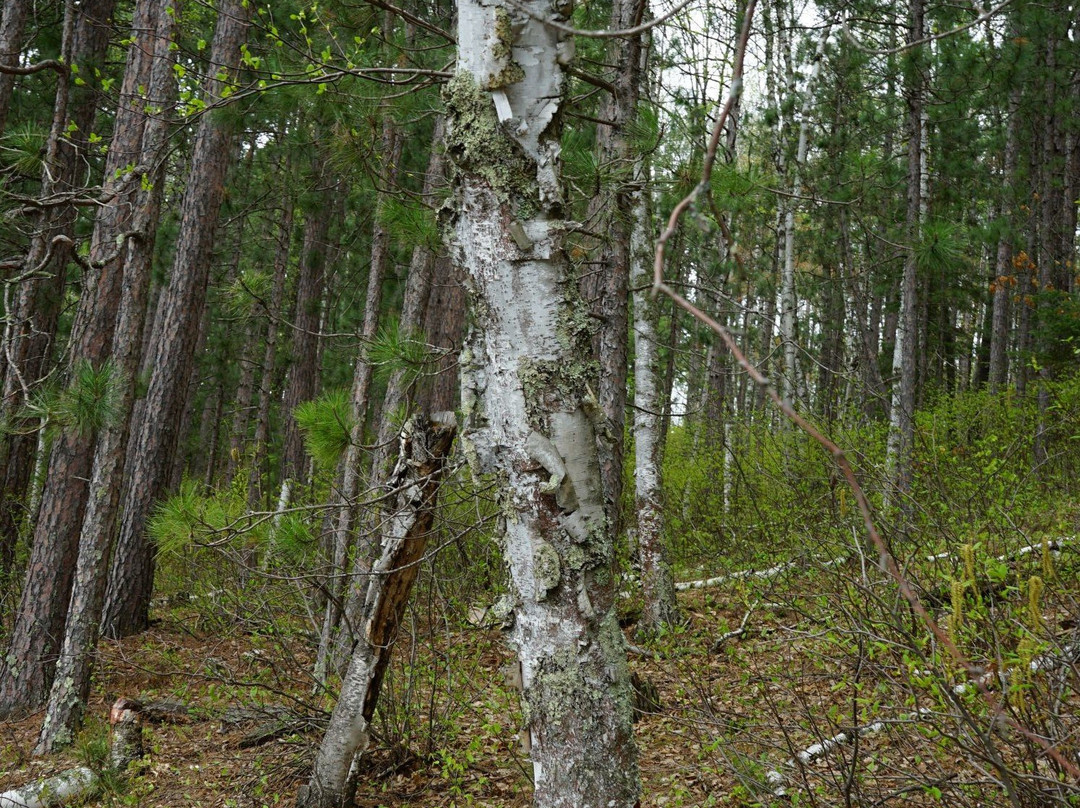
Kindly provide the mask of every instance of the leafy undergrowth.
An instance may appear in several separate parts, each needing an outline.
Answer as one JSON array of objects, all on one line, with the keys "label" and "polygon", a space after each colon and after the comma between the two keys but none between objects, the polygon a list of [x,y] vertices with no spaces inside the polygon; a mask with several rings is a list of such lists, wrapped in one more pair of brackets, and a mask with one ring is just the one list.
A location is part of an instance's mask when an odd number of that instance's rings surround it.
[{"label": "leafy undergrowth", "polygon": [[[894,585],[865,571],[857,559],[827,567],[795,567],[769,578],[746,578],[679,594],[688,624],[643,646],[630,660],[632,670],[657,685],[662,707],[641,717],[636,726],[646,806],[920,805],[980,806],[1013,805],[1077,805],[1080,793],[1061,765],[1007,720],[1056,743],[1056,753],[1075,762],[1079,729],[1076,662],[1033,670],[1037,659],[1067,659],[1076,640],[1076,552],[1064,551],[1042,588],[1037,618],[1023,584],[1046,563],[1035,554],[987,597],[961,592],[962,620],[950,616],[951,601],[930,603],[967,655],[1000,675],[988,678],[996,708],[973,688],[955,690],[968,677],[934,645],[896,597]],[[0,724],[0,791],[53,772],[100,749],[106,708],[117,695],[184,705],[189,713],[149,726],[147,754],[126,785],[101,797],[106,804],[152,806],[268,806],[292,803],[309,767],[331,699],[312,693],[310,637],[290,619],[252,620],[219,605],[159,607],[155,627],[142,635],[103,645],[88,727],[75,750],[43,761],[29,757],[41,716]],[[527,806],[530,802],[530,766],[515,737],[522,718],[501,670],[511,658],[497,630],[473,628],[446,609],[435,609],[430,580],[411,609],[386,686],[376,740],[364,761],[357,806]],[[241,749],[254,730],[281,718],[287,710],[289,729],[268,743]],[[845,732],[844,742],[801,763],[797,754]],[[746,631],[717,644],[718,638],[742,626]]]}]

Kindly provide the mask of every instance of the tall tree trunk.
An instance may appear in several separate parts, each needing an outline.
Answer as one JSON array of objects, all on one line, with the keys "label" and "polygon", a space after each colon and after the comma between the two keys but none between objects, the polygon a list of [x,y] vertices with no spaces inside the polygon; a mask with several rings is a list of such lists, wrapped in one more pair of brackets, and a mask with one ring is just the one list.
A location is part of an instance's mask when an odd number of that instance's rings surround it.
[{"label": "tall tree trunk", "polygon": [[[142,4],[137,10],[127,71],[137,72],[142,80],[132,87],[131,106],[119,118],[114,143],[132,126],[142,135],[138,164],[144,168],[145,187],[129,195],[134,237],[122,255],[123,281],[116,316],[112,358],[119,390],[115,417],[103,425],[94,448],[89,499],[78,540],[78,555],[63,643],[36,752],[45,753],[72,740],[90,692],[93,652],[96,643],[106,585],[110,550],[124,477],[125,450],[141,359],[141,335],[146,312],[155,239],[164,185],[163,155],[168,124],[163,116],[173,100],[174,79],[170,54],[175,26],[174,0],[158,0]],[[110,212],[103,208],[99,216],[107,220]],[[148,108],[157,111],[150,117],[145,112]],[[100,230],[111,231],[108,224]]]},{"label": "tall tree trunk", "polygon": [[[353,584],[346,589],[344,582],[357,497],[360,487],[363,438],[369,403],[373,369],[368,350],[377,334],[384,284],[390,260],[390,239],[384,222],[386,199],[384,190],[377,195],[376,214],[374,218],[365,306],[354,370],[350,404],[353,421],[349,444],[339,474],[340,484],[332,506],[336,517],[333,527],[330,554],[329,589],[316,663],[316,677],[322,680],[331,665],[338,671],[347,661],[347,653],[354,639],[352,626],[356,626],[357,612],[349,608],[351,602],[356,610],[365,588],[363,575],[370,563],[374,540],[370,538],[355,554]],[[392,187],[396,180],[401,145],[396,125],[388,113],[384,119],[380,142],[386,174],[379,179],[383,189]],[[336,636],[343,613],[347,617],[344,635]],[[335,646],[340,650],[335,660],[330,657]]]},{"label": "tall tree trunk", "polygon": [[[602,109],[596,131],[599,164],[615,174],[615,186],[611,192],[602,192],[591,200],[588,219],[606,236],[601,250],[602,271],[586,276],[585,296],[595,301],[593,309],[600,323],[593,345],[601,367],[596,397],[607,422],[598,430],[602,486],[609,519],[617,535],[621,533],[621,509],[627,393],[627,356],[630,249],[634,189],[633,176],[636,157],[626,131],[636,118],[642,78],[642,34],[616,40],[611,50],[611,60],[617,65],[611,81],[613,90]],[[610,26],[614,31],[637,27],[645,15],[647,0],[613,0]]]},{"label": "tall tree trunk", "polygon": [[[315,397],[317,387],[320,320],[324,288],[324,275],[330,219],[326,212],[332,208],[332,200],[342,192],[336,181],[331,179],[328,160],[323,156],[317,160],[319,168],[308,196],[308,204],[305,210],[299,272],[295,290],[295,309],[292,326],[291,357],[282,404],[284,428],[281,475],[282,485],[290,488],[305,481],[308,462],[301,431],[295,417],[295,408]],[[283,495],[282,500],[287,503],[290,497]]]},{"label": "tall tree trunk", "polygon": [[[153,370],[141,417],[132,424],[126,466],[128,473],[123,499],[122,516],[105,604],[104,629],[109,636],[122,636],[146,629],[154,566],[154,551],[144,530],[152,507],[164,492],[173,457],[186,387],[191,373],[199,323],[202,317],[218,216],[223,199],[236,125],[229,115],[203,115],[195,139],[191,167],[181,205],[181,222],[172,274],[162,299],[148,352]],[[232,87],[253,6],[245,0],[223,0],[220,5],[211,52],[211,69],[204,97],[207,105],[220,102],[226,87]]]},{"label": "tall tree trunk", "polygon": [[[1008,379],[1008,347],[1010,312],[1010,299],[1016,286],[1016,269],[1013,265],[1014,251],[1014,236],[1011,225],[999,238],[996,255],[996,275],[992,284],[992,328],[990,336],[989,367],[989,388],[991,393],[997,393],[1005,389]],[[1018,164],[1019,141],[1018,134],[1019,125],[1018,92],[1014,90],[1009,105],[1004,160],[1002,172],[1003,192],[1000,213],[1004,221],[1011,222],[1017,202],[1014,189]]]},{"label": "tall tree trunk", "polygon": [[415,416],[402,429],[399,459],[389,481],[391,490],[396,492],[386,512],[388,518],[380,558],[375,562],[373,575],[367,576],[360,628],[341,687],[341,691],[317,755],[309,783],[299,793],[296,804],[302,808],[341,808],[352,805],[356,779],[349,777],[355,761],[365,750],[370,736],[370,726],[396,635],[430,534],[442,470],[451,447],[456,426],[453,413],[441,413],[430,418]]},{"label": "tall tree trunk", "polygon": [[638,171],[638,188],[633,195],[635,200],[631,247],[634,329],[634,412],[633,421],[635,465],[634,469],[635,543],[641,575],[644,606],[640,630],[648,635],[680,621],[673,574],[663,536],[663,493],[659,436],[659,408],[657,332],[658,302],[650,293],[649,285],[652,274],[651,220],[648,203],[649,171],[643,164]]},{"label": "tall tree trunk", "polygon": [[[923,94],[922,81],[915,66],[910,68],[906,91],[908,112],[907,199],[905,229],[908,247],[905,253],[900,293],[900,308],[893,357],[894,377],[886,460],[887,478],[884,500],[887,507],[907,508],[906,499],[911,483],[911,455],[914,444],[914,419],[916,379],[917,299],[918,284],[916,247],[920,234],[920,221],[923,159],[921,149]],[[909,43],[923,38],[923,0],[910,0]]]},{"label": "tall tree trunk", "polygon": [[[88,453],[93,444],[92,428],[84,424],[68,424],[54,444],[49,458],[49,486],[37,512],[29,562],[7,654],[0,665],[0,717],[18,715],[38,708],[47,697],[63,632],[77,548],[77,533],[85,502],[90,464]],[[33,281],[19,293],[29,327],[10,349],[9,379],[5,380],[5,406],[20,400],[26,384],[42,373],[56,328],[75,217],[74,207],[62,206],[42,214],[43,221],[30,246],[27,269],[53,274],[52,278]],[[102,292],[84,296],[73,329],[74,357],[98,364],[111,345],[111,327],[107,322],[108,312],[115,312],[116,266],[108,254],[116,245],[98,239],[89,266],[99,265],[100,275],[90,272],[90,280],[97,280]],[[73,93],[69,100],[66,80],[59,79],[50,144],[42,189],[50,194],[74,189],[80,147],[60,133],[70,118],[83,125],[83,146],[97,106],[94,93]],[[113,4],[99,0],[84,7],[76,19],[69,4],[65,15],[67,31],[65,38],[68,57],[91,66],[101,60],[107,40],[104,29]],[[5,497],[16,499],[24,497],[31,470],[32,433],[8,444]],[[120,233],[114,220],[105,225],[109,235]],[[120,191],[131,182],[131,175],[119,177]],[[5,509],[10,517],[10,499]]]},{"label": "tall tree trunk", "polygon": [[[784,373],[781,386],[783,398],[790,403],[800,390],[797,356],[797,329],[796,320],[797,302],[795,278],[795,226],[796,210],[803,188],[803,168],[806,162],[809,142],[810,110],[815,97],[815,86],[824,58],[824,52],[832,27],[831,23],[823,28],[814,54],[799,116],[799,131],[793,165],[787,166],[790,198],[780,197],[782,201],[784,241],[783,252],[784,261],[781,274],[781,334],[784,350]],[[788,86],[790,97],[794,98],[795,85],[793,72],[789,63],[788,72]]]},{"label": "tall tree trunk", "polygon": [[5,70],[4,68],[18,67],[22,48],[22,42],[27,14],[32,4],[25,0],[5,0],[0,18],[0,136],[5,132],[7,120],[17,76],[15,70]]},{"label": "tall tree trunk", "polygon": [[[38,420],[21,418],[18,413],[27,395],[48,372],[63,300],[68,263],[75,253],[72,240],[77,211],[74,205],[54,205],[38,212],[14,301],[3,301],[8,317],[3,336],[3,396],[0,400],[0,422],[19,424],[0,441],[0,474],[4,481],[0,497],[0,559],[11,556],[16,542],[18,526],[24,513],[38,442]],[[89,85],[76,83],[67,70],[58,76],[53,116],[44,159],[41,188],[41,197],[77,191],[90,133],[98,106],[98,92]],[[65,5],[61,55],[66,64],[74,64],[90,72],[102,63],[108,43],[108,27],[116,0],[92,0],[80,6],[70,0]],[[87,468],[79,476],[85,480]]]},{"label": "tall tree trunk", "polygon": [[[274,276],[269,307],[266,313],[266,330],[262,362],[260,366],[259,399],[254,438],[254,448],[248,485],[248,507],[255,510],[265,498],[268,470],[264,468],[270,437],[270,424],[276,366],[277,347],[292,237],[293,221],[293,206],[291,198],[287,193],[277,227],[278,236],[274,264]],[[284,172],[286,180],[291,176],[291,169],[286,165]]]},{"label": "tall tree trunk", "polygon": [[632,808],[638,801],[637,753],[632,734],[625,646],[614,608],[614,533],[605,513],[595,438],[597,366],[592,347],[592,322],[566,258],[559,157],[560,113],[570,53],[562,33],[543,24],[554,12],[547,0],[534,0],[521,4],[459,2],[457,72],[444,89],[448,124],[447,151],[455,166],[457,197],[448,224],[457,259],[471,281],[473,329],[461,358],[463,408],[471,426],[469,453],[478,472],[490,474],[499,481],[504,516],[504,549],[515,606],[511,641],[517,649],[527,719],[523,734],[530,741],[536,804],[545,808]]}]

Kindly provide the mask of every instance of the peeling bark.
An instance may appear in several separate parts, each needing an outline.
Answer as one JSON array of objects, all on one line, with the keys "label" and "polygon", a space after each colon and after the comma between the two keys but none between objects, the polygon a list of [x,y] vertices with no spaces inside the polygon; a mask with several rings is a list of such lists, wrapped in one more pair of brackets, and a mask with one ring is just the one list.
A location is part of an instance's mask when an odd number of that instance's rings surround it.
[{"label": "peeling bark", "polygon": [[572,46],[560,32],[537,21],[551,16],[564,21],[570,9],[540,0],[511,5],[463,0],[459,5],[459,71],[444,89],[448,123],[447,152],[455,167],[456,200],[445,222],[456,260],[466,272],[473,313],[473,330],[461,355],[462,407],[470,425],[464,448],[475,471],[497,479],[504,522],[504,553],[510,571],[514,624],[509,636],[519,656],[525,718],[524,737],[530,742],[536,805],[554,808],[629,808],[637,803],[639,789],[625,645],[614,610],[612,526],[606,518],[596,446],[596,422],[604,420],[595,396],[598,367],[592,344],[594,324],[563,250],[568,224],[563,221],[559,170],[560,111]]},{"label": "peeling bark", "polygon": [[349,777],[355,759],[365,751],[370,735],[369,729],[398,628],[422,560],[434,517],[434,509],[444,464],[453,442],[456,426],[453,413],[438,413],[430,419],[418,416],[411,419],[401,431],[399,459],[388,484],[395,493],[387,515],[381,554],[368,576],[361,616],[362,634],[355,644],[338,700],[318,752],[309,783],[299,792],[296,805],[302,808],[343,808],[352,804],[355,785]]}]

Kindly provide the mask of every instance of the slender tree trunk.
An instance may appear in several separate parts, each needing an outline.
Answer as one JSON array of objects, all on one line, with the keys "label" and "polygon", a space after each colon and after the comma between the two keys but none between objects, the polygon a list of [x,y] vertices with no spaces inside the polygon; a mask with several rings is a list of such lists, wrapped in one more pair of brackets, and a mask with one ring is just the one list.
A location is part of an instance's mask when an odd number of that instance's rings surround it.
[{"label": "slender tree trunk", "polygon": [[[256,509],[263,500],[267,487],[264,478],[268,473],[264,466],[270,438],[270,423],[274,381],[276,374],[277,345],[291,245],[293,224],[293,206],[291,198],[286,197],[278,228],[278,239],[274,265],[274,277],[269,308],[265,313],[267,319],[262,362],[260,366],[259,399],[254,438],[254,449],[249,479],[247,500],[249,508]],[[291,175],[291,170],[287,165],[284,172],[287,180]]]},{"label": "slender tree trunk", "polygon": [[[601,369],[596,397],[606,421],[598,431],[602,483],[608,518],[618,535],[620,531],[627,393],[627,356],[630,247],[633,212],[633,167],[637,157],[625,131],[636,119],[642,79],[642,34],[615,40],[610,57],[616,65],[612,81],[613,91],[602,109],[596,132],[599,162],[619,178],[613,192],[597,194],[590,203],[589,218],[606,235],[601,251],[602,271],[587,276],[585,295],[595,301],[594,310],[600,323],[594,342]],[[647,0],[613,0],[610,27],[615,31],[638,26],[646,13]]]},{"label": "slender tree trunk", "polygon": [[[112,358],[119,387],[116,417],[103,426],[94,449],[89,498],[78,541],[78,557],[62,647],[36,752],[45,754],[74,739],[90,690],[93,659],[107,580],[109,556],[124,474],[125,450],[141,358],[141,335],[146,312],[154,245],[164,185],[163,149],[166,143],[167,121],[162,116],[174,97],[171,51],[175,24],[173,0],[158,0],[141,5],[135,20],[128,70],[137,70],[140,59],[148,63],[143,82],[135,85],[130,119],[124,122],[139,129],[141,135],[140,164],[148,183],[130,198],[135,238],[128,244],[122,259],[123,280],[115,327]],[[144,113],[147,108],[159,111],[150,118]],[[101,218],[108,218],[107,209],[102,209]]]},{"label": "slender tree trunk", "polygon": [[[921,146],[922,122],[922,85],[916,69],[912,68],[906,92],[908,111],[908,148],[907,203],[905,228],[908,244],[904,260],[900,294],[900,308],[893,358],[894,378],[886,463],[888,477],[885,493],[886,508],[893,506],[906,507],[905,501],[911,485],[911,455],[914,443],[914,411],[915,407],[917,316],[918,309],[916,245],[919,238],[923,163]],[[911,0],[909,42],[923,38],[923,0]]]},{"label": "slender tree trunk", "polygon": [[365,750],[370,736],[369,730],[398,628],[423,557],[433,521],[435,504],[444,462],[449,453],[456,427],[453,413],[441,413],[431,418],[413,417],[401,432],[399,462],[388,483],[396,493],[387,512],[387,522],[381,555],[374,566],[373,575],[367,576],[359,633],[342,684],[340,694],[318,752],[309,783],[299,793],[296,804],[302,808],[341,808],[352,805],[356,779],[349,777],[355,761]]},{"label": "slender tree trunk", "polygon": [[[1008,232],[999,238],[996,256],[996,276],[992,284],[992,328],[990,336],[989,367],[989,388],[991,393],[997,393],[1006,388],[1008,380],[1008,347],[1010,312],[1010,299],[1016,286],[1016,269],[1013,265],[1014,250],[1012,233]],[[1014,91],[1009,108],[1004,160],[1002,175],[1004,194],[1001,205],[1001,215],[1007,221],[1011,221],[1016,203],[1013,190],[1016,180],[1019,146],[1018,130],[1019,126],[1018,92]]]},{"label": "slender tree trunk", "polygon": [[624,642],[615,613],[612,569],[615,538],[605,512],[595,434],[597,367],[587,306],[578,296],[575,276],[565,257],[559,158],[560,114],[569,52],[562,33],[543,24],[554,12],[546,0],[531,0],[519,6],[463,0],[459,3],[457,72],[444,89],[448,123],[447,150],[455,166],[457,195],[449,226],[457,259],[471,280],[473,329],[461,359],[463,409],[471,426],[469,453],[477,470],[499,480],[504,516],[504,548],[515,606],[511,640],[517,650],[527,719],[523,734],[530,742],[536,805],[546,808],[632,808],[639,795],[636,747],[632,736]]},{"label": "slender tree trunk", "polygon": [[328,160],[322,156],[318,161],[320,169],[313,179],[314,185],[310,192],[310,207],[305,213],[299,271],[295,291],[295,311],[293,320],[291,350],[292,361],[289,367],[282,404],[284,431],[281,475],[282,485],[291,487],[304,481],[308,464],[302,433],[295,418],[295,408],[315,397],[318,372],[318,351],[326,253],[330,221],[327,211],[332,207],[332,201],[342,191],[331,177]]},{"label": "slender tree trunk", "polygon": [[240,468],[246,446],[255,392],[255,374],[257,362],[257,354],[262,346],[257,339],[257,320],[253,311],[249,311],[246,315],[242,340],[242,356],[240,360],[240,374],[233,403],[232,421],[229,433],[229,447],[223,483],[226,488],[230,486]]},{"label": "slender tree trunk", "polygon": [[[194,145],[191,168],[181,206],[181,222],[174,264],[168,287],[162,293],[162,302],[149,349],[153,370],[141,419],[134,423],[128,445],[127,476],[120,527],[105,604],[104,631],[110,636],[124,636],[144,629],[148,624],[149,601],[153,583],[154,551],[144,530],[152,507],[163,493],[172,464],[185,390],[191,373],[198,327],[204,307],[216,227],[234,138],[235,122],[223,115],[206,115],[201,118]],[[208,104],[218,102],[236,70],[249,24],[251,4],[240,0],[224,0],[220,5],[211,53],[211,76],[204,95]]]},{"label": "slender tree trunk", "polygon": [[651,219],[648,208],[649,177],[647,168],[643,165],[638,173],[639,188],[634,193],[635,202],[631,249],[634,325],[634,428],[635,482],[634,500],[636,516],[635,542],[641,574],[644,607],[640,629],[646,636],[680,621],[673,576],[663,536],[663,492],[659,437],[659,393],[657,381],[658,350],[657,345],[658,300],[652,297],[648,288],[652,273]]},{"label": "slender tree trunk", "polygon": [[[347,661],[347,654],[354,640],[354,627],[358,626],[360,601],[366,589],[365,577],[377,539],[373,519],[369,525],[367,538],[355,552],[353,572],[348,589],[344,586],[351,533],[360,485],[363,438],[370,397],[373,367],[369,357],[369,347],[377,335],[384,283],[389,268],[390,250],[389,234],[382,220],[386,203],[385,191],[378,194],[373,232],[364,312],[351,392],[352,428],[349,444],[339,475],[341,482],[333,504],[336,517],[332,534],[330,583],[319,647],[316,660],[316,677],[322,680],[330,666],[339,671]],[[390,115],[386,115],[383,124],[381,144],[385,176],[381,178],[384,189],[391,187],[396,181],[401,145],[396,126]],[[345,618],[344,632],[336,637],[343,614]],[[331,658],[335,647],[339,650],[335,658]]]}]

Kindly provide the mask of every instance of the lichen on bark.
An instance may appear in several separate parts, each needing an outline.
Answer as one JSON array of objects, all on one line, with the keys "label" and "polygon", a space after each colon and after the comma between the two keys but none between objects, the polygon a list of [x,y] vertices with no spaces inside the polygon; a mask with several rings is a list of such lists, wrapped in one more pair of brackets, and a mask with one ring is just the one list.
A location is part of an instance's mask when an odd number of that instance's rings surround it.
[{"label": "lichen on bark", "polygon": [[530,213],[538,204],[535,167],[520,147],[504,130],[498,119],[491,94],[480,87],[472,76],[460,71],[448,81],[443,90],[443,99],[447,112],[448,125],[446,136],[447,152],[456,168],[483,178],[490,186],[502,203],[513,201],[524,208],[521,213]]}]

